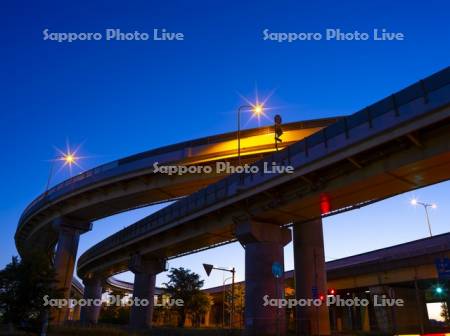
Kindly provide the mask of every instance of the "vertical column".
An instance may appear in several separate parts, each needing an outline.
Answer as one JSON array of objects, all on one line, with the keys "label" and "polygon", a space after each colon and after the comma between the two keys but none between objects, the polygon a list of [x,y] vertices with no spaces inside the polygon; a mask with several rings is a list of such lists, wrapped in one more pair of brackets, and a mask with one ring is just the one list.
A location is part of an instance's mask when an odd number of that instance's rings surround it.
[{"label": "vertical column", "polygon": [[81,323],[86,325],[93,324],[97,323],[101,308],[102,290],[102,280],[100,276],[96,275],[90,277],[83,280],[84,288],[84,299],[89,303],[81,308],[81,313],[80,317]]},{"label": "vertical column", "polygon": [[79,321],[80,319],[80,312],[81,308],[80,305],[76,305],[73,309],[73,313],[72,320],[75,321]]},{"label": "vertical column", "polygon": [[[204,325],[205,327],[209,327],[210,325],[210,315],[212,307],[210,307],[207,311],[204,316]],[[234,328],[237,326],[233,326]]]},{"label": "vertical column", "polygon": [[[419,283],[416,276],[414,280],[415,299],[415,303],[417,315],[420,327],[421,334],[425,334],[425,325],[424,321],[425,321],[427,317],[426,314],[425,300],[423,299],[423,295],[421,295],[421,293]],[[448,303],[447,305],[450,310],[450,306]],[[415,267],[415,272],[417,272],[416,268]]]},{"label": "vertical column", "polygon": [[[139,255],[134,255],[131,260],[129,268],[135,275],[133,291],[133,300],[135,302],[131,308],[130,315],[130,326],[134,329],[142,329],[151,327],[152,323],[154,302],[156,275],[165,270],[165,261],[158,259],[145,259]],[[135,299],[140,300],[140,305],[137,305]]]},{"label": "vertical column", "polygon": [[253,221],[239,224],[236,228],[236,236],[245,249],[245,324],[245,335],[285,335],[286,331],[286,318],[285,309],[269,305],[265,305],[266,300],[284,298],[284,267],[282,267],[282,277],[276,278],[272,273],[272,266],[276,262],[284,266],[284,256],[283,247],[291,241],[291,234],[290,230],[272,224]]},{"label": "vertical column", "polygon": [[361,307],[362,313],[361,312],[362,322],[362,331],[365,332],[370,332],[370,322],[369,311],[369,307]]},{"label": "vertical column", "polygon": [[[375,306],[374,308],[376,320],[379,331],[389,334],[390,333],[394,334],[394,324],[393,315],[390,307],[380,306]],[[379,302],[383,295],[389,298],[391,298],[389,287],[380,285],[381,286],[374,286],[369,288],[372,297],[377,296]]]},{"label": "vertical column", "polygon": [[[327,286],[323,237],[322,220],[318,219],[310,222],[295,223],[293,233],[294,240],[293,244],[294,254],[295,280],[296,299],[314,299],[318,295],[323,294],[326,298],[327,290]],[[330,335],[329,309],[325,303],[319,307],[313,306],[296,307],[297,331],[297,335]]]},{"label": "vertical column", "polygon": [[[58,289],[61,289],[63,299],[69,299],[71,288],[75,261],[76,259],[80,233],[81,234],[91,229],[93,225],[89,222],[86,222],[65,217],[60,217],[54,221],[53,226],[59,233],[55,256],[54,265],[56,273],[56,285]],[[52,310],[53,324],[60,324],[67,320],[69,312],[68,306],[63,308],[55,308]]]}]

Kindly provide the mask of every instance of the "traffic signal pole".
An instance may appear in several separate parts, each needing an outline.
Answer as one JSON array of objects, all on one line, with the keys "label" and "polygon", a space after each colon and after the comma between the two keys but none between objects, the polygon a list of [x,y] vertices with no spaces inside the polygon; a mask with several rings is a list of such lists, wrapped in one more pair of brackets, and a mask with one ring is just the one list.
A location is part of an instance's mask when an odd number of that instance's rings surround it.
[{"label": "traffic signal pole", "polygon": [[282,120],[281,116],[278,113],[274,118],[275,126],[274,124],[275,131],[274,138],[276,151],[278,151],[278,145],[279,141],[281,144],[282,140],[281,137],[283,133],[281,126]]},{"label": "traffic signal pole", "polygon": [[208,276],[209,276],[212,270],[214,269],[232,273],[232,278],[231,293],[232,291],[231,298],[231,309],[230,324],[230,328],[234,325],[234,321],[235,305],[235,275],[236,271],[234,267],[232,269],[228,269],[219,267],[214,267],[213,265],[209,264],[203,264],[203,266]]}]

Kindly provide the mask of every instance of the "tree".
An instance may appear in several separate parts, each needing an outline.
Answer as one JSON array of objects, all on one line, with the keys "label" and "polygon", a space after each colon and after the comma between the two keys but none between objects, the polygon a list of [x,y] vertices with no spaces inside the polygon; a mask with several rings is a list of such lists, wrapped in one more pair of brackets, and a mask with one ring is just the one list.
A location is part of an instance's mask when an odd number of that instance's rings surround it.
[{"label": "tree", "polygon": [[[103,303],[101,309],[100,315],[99,322],[104,323],[125,325],[129,323],[130,307],[120,304],[121,305],[114,304],[108,305],[107,303]],[[120,297],[122,293],[118,291],[113,291],[108,295],[116,297]]]},{"label": "tree", "polygon": [[48,318],[50,307],[44,305],[44,297],[47,295],[54,298],[60,296],[60,290],[55,290],[56,275],[50,261],[49,256],[40,252],[34,251],[24,256],[20,261],[18,257],[13,257],[11,263],[7,265],[4,269],[0,271],[0,313],[2,322],[12,324],[21,328],[31,330],[39,330],[42,322]]},{"label": "tree", "polygon": [[192,296],[186,307],[187,312],[190,314],[192,322],[193,327],[200,327],[202,317],[207,313],[212,305],[213,301],[211,296],[204,292],[199,291]]},{"label": "tree", "polygon": [[[240,328],[242,325],[242,318],[245,306],[245,286],[242,284],[235,284],[234,293],[234,315],[232,319],[233,323],[231,326],[233,328]],[[225,320],[230,319],[232,312],[233,307],[232,306],[232,290],[231,286],[224,292],[224,306],[226,314],[225,315]],[[224,321],[225,324],[230,323],[230,321]]]},{"label": "tree", "polygon": [[[153,321],[157,324],[165,325],[169,325],[171,322],[171,318],[173,309],[172,309],[167,305],[158,305],[154,307],[153,314]],[[168,293],[163,293],[162,295],[158,296],[158,303],[161,303],[165,301],[163,300],[170,300],[170,295],[166,294]]]},{"label": "tree", "polygon": [[169,275],[168,273],[169,282],[164,284],[166,287],[166,292],[175,300],[182,299],[184,304],[181,306],[174,306],[173,308],[178,315],[178,327],[184,327],[186,317],[187,313],[191,313],[195,310],[202,310],[203,306],[199,307],[200,302],[201,303],[206,306],[206,300],[199,293],[204,284],[204,281],[200,279],[199,275],[187,269],[182,267],[178,268],[171,268]]},{"label": "tree", "polygon": [[450,320],[449,309],[446,303],[444,301],[441,305],[441,311],[440,315],[444,320],[444,321],[447,325],[450,324]]}]

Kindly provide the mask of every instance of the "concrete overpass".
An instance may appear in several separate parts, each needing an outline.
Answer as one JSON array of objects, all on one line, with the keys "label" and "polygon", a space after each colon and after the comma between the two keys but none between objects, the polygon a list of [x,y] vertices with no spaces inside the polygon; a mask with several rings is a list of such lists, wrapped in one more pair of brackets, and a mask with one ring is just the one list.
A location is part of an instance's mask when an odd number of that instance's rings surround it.
[{"label": "concrete overpass", "polygon": [[[134,295],[140,297],[152,296],[153,292],[143,292],[141,288],[152,288],[157,273],[163,270],[164,260],[203,249],[238,240],[246,247],[246,328],[249,334],[269,333],[275,334],[275,309],[262,308],[259,301],[266,294],[272,297],[281,297],[281,289],[275,291],[270,269],[274,260],[283,263],[283,246],[291,240],[291,234],[285,227],[294,224],[294,249],[296,276],[296,295],[304,298],[311,297],[311,287],[317,287],[319,291],[325,290],[326,280],[324,262],[321,217],[350,209],[445,180],[450,179],[450,69],[448,68],[343,119],[296,143],[255,163],[261,170],[265,163],[291,164],[295,170],[293,174],[234,174],[204,188],[100,242],[81,256],[78,265],[78,274],[85,279],[99,279],[130,269],[135,272],[135,283],[146,285],[134,286]],[[306,322],[299,327],[302,334],[329,334],[328,311],[321,310],[321,330],[315,330],[310,309],[299,310],[298,320]],[[133,307],[131,323],[140,326],[147,324],[152,310]]]},{"label": "concrete overpass", "polygon": [[[189,194],[196,190],[224,176],[184,176],[177,178],[152,174],[152,163],[189,165],[198,164],[210,164],[219,160],[235,162],[237,149],[236,132],[230,132],[155,149],[105,164],[75,176],[55,186],[42,194],[30,203],[21,215],[15,237],[17,247],[20,253],[27,248],[28,243],[54,244],[57,239],[57,233],[50,224],[57,218],[67,216],[86,222],[92,221],[135,208],[176,199]],[[275,150],[272,126],[241,131],[241,155],[244,162],[252,162]],[[285,124],[284,142],[279,146],[282,148],[303,138],[338,120],[338,118],[323,119]]]},{"label": "concrete overpass", "polygon": [[[236,132],[231,132],[180,143],[148,151],[105,164],[75,176],[53,187],[35,199],[24,211],[19,221],[15,236],[15,240],[18,251],[22,256],[28,249],[33,250],[39,248],[51,254],[57,245],[54,259],[60,287],[65,289],[65,298],[69,297],[73,271],[78,247],[79,236],[92,228],[92,222],[101,218],[140,207],[181,198],[221,178],[224,174],[170,176],[153,173],[153,163],[189,165],[197,164],[210,165],[219,160],[234,163],[236,159],[237,147]],[[253,162],[275,150],[273,127],[269,126],[241,131],[241,157],[243,163]],[[324,119],[284,124],[283,148],[335,122],[337,118]],[[68,310],[60,309],[54,319],[57,324],[67,319]]]},{"label": "concrete overpass", "polygon": [[[370,332],[392,334],[421,334],[445,331],[442,327],[438,328],[430,323],[427,312],[427,303],[447,301],[450,305],[450,297],[437,297],[432,288],[437,284],[444,286],[443,280],[439,280],[435,263],[437,259],[450,258],[450,233],[446,233],[360,254],[326,262],[328,295],[333,295],[345,299],[357,297],[374,301],[373,296],[383,294],[391,298],[403,299],[404,303],[403,307],[395,307],[379,308],[372,304],[366,307],[346,307],[335,304],[328,307],[330,313],[331,329],[335,332],[347,333]],[[224,291],[230,294],[231,284],[203,290],[212,296],[214,304],[205,319],[205,326],[221,326],[223,322],[223,305]],[[295,293],[295,270],[285,271],[285,298],[292,298]],[[241,325],[243,320],[239,311],[234,320],[237,326]],[[294,328],[292,315],[287,324]],[[236,286],[245,288],[245,283],[237,283]],[[229,324],[228,316],[226,316],[225,325]]]},{"label": "concrete overpass", "polygon": [[[437,259],[450,258],[450,233],[446,233],[335,260],[326,262],[328,294],[333,289],[333,295],[346,299],[355,297],[368,299],[374,301],[373,296],[383,294],[389,297],[402,299],[405,303],[403,307],[390,307],[386,309],[378,308],[372,304],[367,307],[345,307],[334,305],[328,307],[330,314],[331,328],[333,332],[381,332],[395,334],[409,334],[443,332],[444,328],[439,328],[430,323],[427,312],[427,303],[447,301],[450,306],[450,298],[436,296],[433,290],[434,286],[438,283],[444,286],[444,282],[439,279],[435,263]],[[229,310],[224,315],[224,292],[231,293],[231,284],[205,289],[204,291],[213,297],[213,305],[205,316],[203,327],[220,327],[230,325]],[[110,278],[105,285],[111,289],[118,290],[128,294],[133,292],[133,283]],[[295,270],[285,271],[285,298],[291,298],[295,293]],[[244,321],[242,311],[237,310],[233,319],[234,327],[238,328],[242,326]],[[295,327],[292,314],[288,314],[289,318],[288,324],[291,328]],[[155,288],[155,295],[161,295],[165,292],[160,288]],[[238,282],[235,286],[245,288],[245,282]],[[239,306],[246,306],[242,301]]]}]

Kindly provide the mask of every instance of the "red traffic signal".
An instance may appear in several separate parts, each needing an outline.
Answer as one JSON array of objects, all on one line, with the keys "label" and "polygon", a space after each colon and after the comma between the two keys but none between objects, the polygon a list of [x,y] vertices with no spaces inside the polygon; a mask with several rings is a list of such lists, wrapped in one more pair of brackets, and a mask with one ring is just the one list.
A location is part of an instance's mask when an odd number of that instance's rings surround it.
[{"label": "red traffic signal", "polygon": [[325,214],[329,213],[331,210],[331,205],[330,196],[326,193],[322,193],[320,196],[320,210],[322,215]]}]

